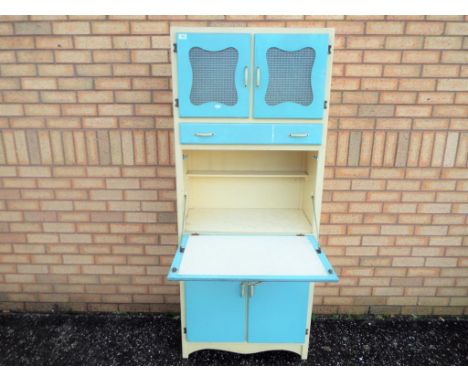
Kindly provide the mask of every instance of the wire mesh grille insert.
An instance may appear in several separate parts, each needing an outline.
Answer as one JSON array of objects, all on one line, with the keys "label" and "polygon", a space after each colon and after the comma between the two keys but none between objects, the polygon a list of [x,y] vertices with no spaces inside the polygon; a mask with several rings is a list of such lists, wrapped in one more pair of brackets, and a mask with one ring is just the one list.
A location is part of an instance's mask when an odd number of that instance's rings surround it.
[{"label": "wire mesh grille insert", "polygon": [[311,104],[313,100],[313,95],[311,81],[312,68],[315,60],[315,49],[308,47],[300,50],[292,51],[286,51],[276,48],[269,48],[267,52],[267,60],[269,76],[267,92],[266,91],[265,100],[267,104],[272,106],[287,102],[292,102],[307,106]]},{"label": "wire mesh grille insert", "polygon": [[193,75],[190,101],[195,105],[199,105],[210,102],[216,102],[231,106],[237,104],[237,93],[235,81],[235,72],[238,60],[238,51],[234,48],[229,48],[219,51],[209,51],[195,47],[190,49],[189,56]]}]

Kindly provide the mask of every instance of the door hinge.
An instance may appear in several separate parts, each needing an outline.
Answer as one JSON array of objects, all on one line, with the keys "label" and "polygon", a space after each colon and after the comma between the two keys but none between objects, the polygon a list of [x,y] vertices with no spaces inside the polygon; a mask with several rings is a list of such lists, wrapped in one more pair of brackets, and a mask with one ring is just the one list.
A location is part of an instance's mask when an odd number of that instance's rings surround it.
[{"label": "door hinge", "polygon": [[328,53],[330,56],[332,49],[332,45],[328,45]]},{"label": "door hinge", "polygon": [[308,335],[309,333],[309,331],[306,327],[305,331],[305,335]]},{"label": "door hinge", "polygon": [[324,109],[327,109],[328,103],[328,101],[324,101]]},{"label": "door hinge", "polygon": [[177,53],[177,43],[174,43],[173,46],[173,52],[176,53]]},{"label": "door hinge", "polygon": [[187,329],[185,326],[183,329],[183,333],[186,334],[187,334]]},{"label": "door hinge", "polygon": [[175,100],[175,107],[177,107],[178,109],[179,105],[179,100],[177,97]]},{"label": "door hinge", "polygon": [[184,253],[185,249],[184,247],[180,247],[180,253]]}]

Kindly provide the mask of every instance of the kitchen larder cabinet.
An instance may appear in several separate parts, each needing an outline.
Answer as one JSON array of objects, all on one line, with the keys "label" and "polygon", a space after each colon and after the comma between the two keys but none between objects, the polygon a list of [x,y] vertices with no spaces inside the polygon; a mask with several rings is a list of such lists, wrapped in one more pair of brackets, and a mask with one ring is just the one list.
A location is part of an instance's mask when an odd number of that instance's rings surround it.
[{"label": "kitchen larder cabinet", "polygon": [[333,39],[332,29],[206,28],[174,27],[171,32],[174,96],[174,146],[176,170],[179,245],[168,274],[168,280],[180,283],[182,346],[183,357],[201,349],[214,349],[245,353],[273,350],[289,350],[307,359],[314,286],[315,282],[337,282],[338,277],[318,242],[323,180]]}]

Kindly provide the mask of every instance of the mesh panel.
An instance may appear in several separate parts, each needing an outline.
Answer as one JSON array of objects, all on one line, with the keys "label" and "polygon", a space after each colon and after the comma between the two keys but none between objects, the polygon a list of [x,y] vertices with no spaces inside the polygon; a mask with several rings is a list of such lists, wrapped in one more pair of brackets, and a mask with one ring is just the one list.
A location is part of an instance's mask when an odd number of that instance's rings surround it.
[{"label": "mesh panel", "polygon": [[267,52],[267,60],[269,72],[269,80],[265,100],[268,105],[276,105],[285,102],[293,102],[306,106],[311,104],[313,99],[311,80],[312,67],[315,59],[315,50],[309,47],[294,51],[286,51],[276,48],[269,48]]},{"label": "mesh panel", "polygon": [[231,106],[237,104],[237,92],[235,84],[235,71],[238,59],[238,53],[236,49],[232,48],[228,48],[221,51],[207,51],[203,49],[194,47],[190,50],[189,55],[193,76],[190,100],[194,105],[198,105],[209,102],[216,102]]}]

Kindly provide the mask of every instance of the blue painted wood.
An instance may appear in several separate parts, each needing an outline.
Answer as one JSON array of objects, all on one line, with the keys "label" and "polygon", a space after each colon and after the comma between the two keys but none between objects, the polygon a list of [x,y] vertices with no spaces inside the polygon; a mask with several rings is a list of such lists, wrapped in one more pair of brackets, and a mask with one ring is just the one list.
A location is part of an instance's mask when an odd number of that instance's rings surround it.
[{"label": "blue painted wood", "polygon": [[185,299],[186,319],[187,337],[188,341],[199,342],[243,342],[245,338],[246,296],[242,297],[240,291],[241,286],[239,282],[216,282],[205,281],[201,282],[185,282]]},{"label": "blue painted wood", "polygon": [[303,343],[305,336],[305,330],[307,326],[307,312],[309,292],[309,283],[277,282],[260,283],[254,287],[254,293],[252,297],[249,297],[248,308],[248,342],[261,343]]},{"label": "blue painted wood", "polygon": [[[179,104],[179,115],[182,117],[225,117],[240,118],[249,116],[249,105],[250,85],[246,87],[244,84],[244,68],[247,66],[250,74],[250,54],[251,38],[250,34],[197,33],[178,33],[176,37],[177,41],[178,92]],[[199,105],[195,105],[191,103],[190,98],[192,83],[192,68],[190,62],[189,55],[190,49],[196,47],[210,51],[220,51],[229,48],[235,48],[238,52],[238,61],[235,73],[235,78],[238,100],[236,104],[231,106],[216,102],[210,102]]]},{"label": "blue painted wood", "polygon": [[[256,74],[258,66],[260,72],[259,87],[255,87],[254,98],[254,118],[312,118],[318,119],[323,117],[324,109],[325,83],[327,70],[328,50],[328,34],[255,34],[255,62],[254,71]],[[265,102],[265,98],[268,86],[269,73],[267,61],[267,51],[271,48],[277,48],[286,51],[294,51],[302,49],[308,47],[315,49],[315,60],[312,68],[311,83],[313,94],[313,100],[311,105],[305,106],[291,102],[285,102],[273,106],[269,105]],[[253,82],[256,83],[257,79],[256,77]]]},{"label": "blue painted wood", "polygon": [[311,244],[311,255],[317,254],[325,269],[329,273],[325,276],[309,274],[310,275],[296,276],[279,276],[257,275],[238,275],[234,274],[230,275],[180,275],[178,272],[183,255],[180,251],[180,247],[185,247],[187,242],[191,237],[187,235],[183,235],[181,243],[177,251],[167,276],[168,280],[173,281],[236,281],[240,282],[245,281],[280,282],[306,282],[338,282],[339,278],[333,268],[322,248],[318,254],[317,251],[320,247],[313,235],[306,235]]},{"label": "blue painted wood", "polygon": [[204,145],[217,144],[257,144],[261,145],[265,144],[292,145],[318,145],[322,144],[323,124],[273,124],[265,123],[241,124],[219,123],[180,123],[180,144],[200,144]]}]

